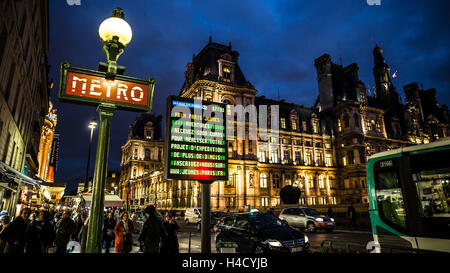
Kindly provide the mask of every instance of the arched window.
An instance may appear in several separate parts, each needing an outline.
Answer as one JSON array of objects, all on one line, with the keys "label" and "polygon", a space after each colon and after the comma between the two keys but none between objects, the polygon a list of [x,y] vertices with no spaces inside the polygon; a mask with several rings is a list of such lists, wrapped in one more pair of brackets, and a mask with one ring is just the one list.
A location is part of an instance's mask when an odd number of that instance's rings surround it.
[{"label": "arched window", "polygon": [[267,175],[265,173],[261,173],[260,176],[260,188],[267,188]]}]

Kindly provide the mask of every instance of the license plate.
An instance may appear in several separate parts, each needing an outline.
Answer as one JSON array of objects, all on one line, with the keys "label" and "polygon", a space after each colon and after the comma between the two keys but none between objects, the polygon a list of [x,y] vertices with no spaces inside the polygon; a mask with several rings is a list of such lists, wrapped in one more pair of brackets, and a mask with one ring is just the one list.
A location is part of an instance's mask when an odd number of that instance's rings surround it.
[{"label": "license plate", "polygon": [[220,251],[221,249],[221,253],[236,253],[236,248],[221,248]]},{"label": "license plate", "polygon": [[302,251],[302,247],[298,247],[294,248],[291,248],[291,252],[298,252]]},{"label": "license plate", "polygon": [[334,225],[334,223],[327,223],[327,225]]}]

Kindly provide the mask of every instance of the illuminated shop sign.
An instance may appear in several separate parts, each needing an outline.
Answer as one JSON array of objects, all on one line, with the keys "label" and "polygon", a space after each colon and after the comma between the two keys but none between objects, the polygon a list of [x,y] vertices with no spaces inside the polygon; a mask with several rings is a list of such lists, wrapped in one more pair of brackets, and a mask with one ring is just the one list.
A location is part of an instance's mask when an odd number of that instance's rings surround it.
[{"label": "illuminated shop sign", "polygon": [[226,138],[225,105],[218,103],[170,96],[167,102],[166,129],[164,170],[166,179],[188,180],[196,180],[206,182],[210,182],[218,180],[228,180],[228,158]]}]

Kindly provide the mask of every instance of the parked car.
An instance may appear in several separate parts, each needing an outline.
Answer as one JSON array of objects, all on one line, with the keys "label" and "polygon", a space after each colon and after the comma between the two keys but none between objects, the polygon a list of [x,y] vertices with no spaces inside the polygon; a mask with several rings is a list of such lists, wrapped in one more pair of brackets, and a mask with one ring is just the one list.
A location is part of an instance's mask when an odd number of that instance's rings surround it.
[{"label": "parked car", "polygon": [[328,232],[332,232],[336,225],[334,219],[324,215],[322,215],[314,209],[302,207],[291,207],[287,208],[284,208],[279,215],[279,218],[286,221],[291,226],[303,229],[309,232],[314,232],[319,229]]},{"label": "parked car", "polygon": [[201,216],[201,209],[199,208],[187,208],[184,215],[184,220],[186,223],[187,224],[193,223],[197,223],[198,220]]},{"label": "parked car", "polygon": [[269,213],[244,213],[242,214],[236,214],[225,217],[223,223],[218,223],[217,228],[218,232],[216,236],[216,248],[217,252],[224,252],[226,246],[234,248],[236,252],[245,253],[294,252],[309,252],[309,246],[308,237],[299,231],[290,227],[286,222]]},{"label": "parked car", "polygon": [[[211,229],[213,229],[217,224],[223,220],[223,219],[227,214],[224,212],[211,212]],[[201,216],[197,221],[197,230],[200,231],[201,231]]]}]

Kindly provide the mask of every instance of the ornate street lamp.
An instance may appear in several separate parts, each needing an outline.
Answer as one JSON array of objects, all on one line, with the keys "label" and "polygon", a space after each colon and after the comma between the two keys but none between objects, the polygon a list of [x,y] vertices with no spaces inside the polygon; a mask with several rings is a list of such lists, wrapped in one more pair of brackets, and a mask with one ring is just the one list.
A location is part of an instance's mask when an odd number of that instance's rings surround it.
[{"label": "ornate street lamp", "polygon": [[85,180],[84,187],[84,192],[87,192],[89,187],[89,183],[88,178],[90,161],[91,149],[92,144],[93,132],[97,125],[96,119],[94,117],[89,124],[88,127],[89,128],[91,129],[90,140],[89,145],[88,158],[87,163]]},{"label": "ornate street lamp", "polygon": [[120,8],[116,8],[113,12],[111,17],[108,18],[101,23],[98,30],[99,36],[103,44],[103,51],[106,57],[107,63],[100,62],[97,69],[100,71],[106,72],[106,78],[114,79],[116,74],[123,74],[126,67],[117,65],[117,60],[123,53],[125,48],[130,42],[132,38],[132,31],[130,26],[124,19],[124,11]]}]

